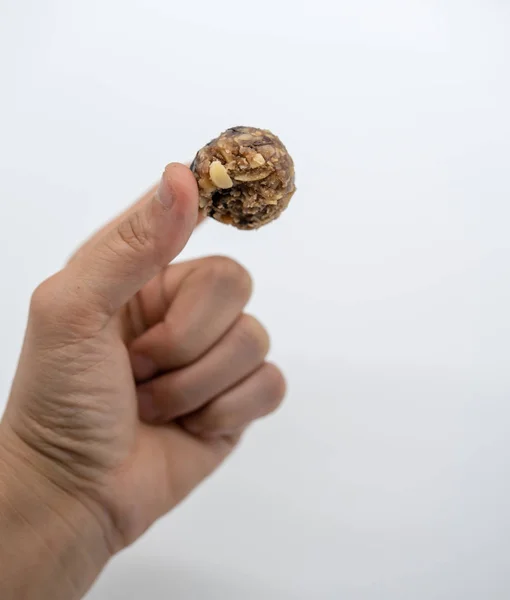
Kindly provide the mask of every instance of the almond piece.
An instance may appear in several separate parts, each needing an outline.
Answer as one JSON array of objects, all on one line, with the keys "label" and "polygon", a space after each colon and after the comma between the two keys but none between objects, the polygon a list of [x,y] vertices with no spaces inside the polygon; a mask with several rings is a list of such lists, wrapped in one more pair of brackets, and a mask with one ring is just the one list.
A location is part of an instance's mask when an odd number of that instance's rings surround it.
[{"label": "almond piece", "polygon": [[256,168],[260,167],[266,163],[265,159],[260,153],[256,153],[256,154],[250,157],[249,159],[249,163],[251,168]]},{"label": "almond piece", "polygon": [[209,171],[210,178],[214,185],[221,189],[229,189],[233,187],[233,183],[224,166],[221,162],[217,161],[213,161],[210,166]]}]

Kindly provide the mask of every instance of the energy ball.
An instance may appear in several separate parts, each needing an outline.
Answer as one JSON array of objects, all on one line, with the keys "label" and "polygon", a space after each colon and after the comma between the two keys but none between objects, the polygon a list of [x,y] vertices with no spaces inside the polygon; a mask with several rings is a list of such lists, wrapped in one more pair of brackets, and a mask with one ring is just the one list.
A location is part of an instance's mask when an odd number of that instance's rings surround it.
[{"label": "energy ball", "polygon": [[250,127],[234,127],[227,130],[200,150],[197,154],[191,166],[198,183],[200,208],[207,215],[223,223],[230,224],[240,229],[256,229],[279,217],[287,206],[296,189],[294,163],[281,141],[269,131]]}]

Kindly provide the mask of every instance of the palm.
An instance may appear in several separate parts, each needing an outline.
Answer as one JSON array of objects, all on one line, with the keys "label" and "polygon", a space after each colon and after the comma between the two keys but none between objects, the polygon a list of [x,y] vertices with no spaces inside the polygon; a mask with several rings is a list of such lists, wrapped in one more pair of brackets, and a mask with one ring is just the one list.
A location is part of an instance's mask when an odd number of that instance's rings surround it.
[{"label": "palm", "polygon": [[[92,391],[90,416],[88,420],[92,439],[97,439],[97,431],[105,432],[100,442],[95,444],[88,465],[101,474],[98,478],[96,491],[102,496],[102,501],[111,508],[114,520],[118,523],[123,545],[136,539],[156,519],[178,503],[226,457],[237,441],[238,435],[207,439],[192,434],[175,422],[162,427],[140,421],[138,413],[137,385],[128,349],[131,344],[149,329],[134,322],[132,310],[127,307],[120,314],[116,325],[94,340],[94,352],[80,352],[83,361],[90,355],[102,357],[98,364],[99,368],[89,372],[90,381],[81,381],[84,390]],[[98,388],[101,389],[102,409],[98,414],[92,409]],[[140,297],[147,299],[154,294],[153,283],[141,292]]]}]

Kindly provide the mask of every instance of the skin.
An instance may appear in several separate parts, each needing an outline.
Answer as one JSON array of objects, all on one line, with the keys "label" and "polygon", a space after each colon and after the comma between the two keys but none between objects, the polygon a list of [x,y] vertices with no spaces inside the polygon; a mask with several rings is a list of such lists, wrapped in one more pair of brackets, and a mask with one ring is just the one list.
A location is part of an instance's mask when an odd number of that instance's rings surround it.
[{"label": "skin", "polygon": [[40,285],[33,295],[24,344],[8,404],[0,429],[0,597],[4,600],[68,600],[81,598],[111,557],[142,535],[157,519],[171,510],[220,465],[236,446],[245,430],[253,421],[276,410],[284,395],[285,383],[279,368],[265,361],[270,342],[263,325],[243,312],[251,294],[251,279],[243,267],[225,257],[211,257],[168,266],[185,245],[197,222],[198,193],[195,179],[187,167],[173,163],[166,168],[159,186],[85,243],[64,269]]}]

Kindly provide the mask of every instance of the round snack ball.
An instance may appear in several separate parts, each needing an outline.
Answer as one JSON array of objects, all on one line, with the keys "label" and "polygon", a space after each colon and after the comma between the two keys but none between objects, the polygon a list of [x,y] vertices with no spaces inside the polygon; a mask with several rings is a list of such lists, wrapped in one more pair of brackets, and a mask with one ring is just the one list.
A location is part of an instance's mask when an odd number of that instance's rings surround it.
[{"label": "round snack ball", "polygon": [[191,166],[198,183],[200,199],[200,207],[206,215],[210,216],[223,223],[230,224],[240,229],[256,229],[280,216],[296,190],[294,163],[280,139],[269,131],[248,127],[235,127],[227,130],[200,150],[197,154]]}]

